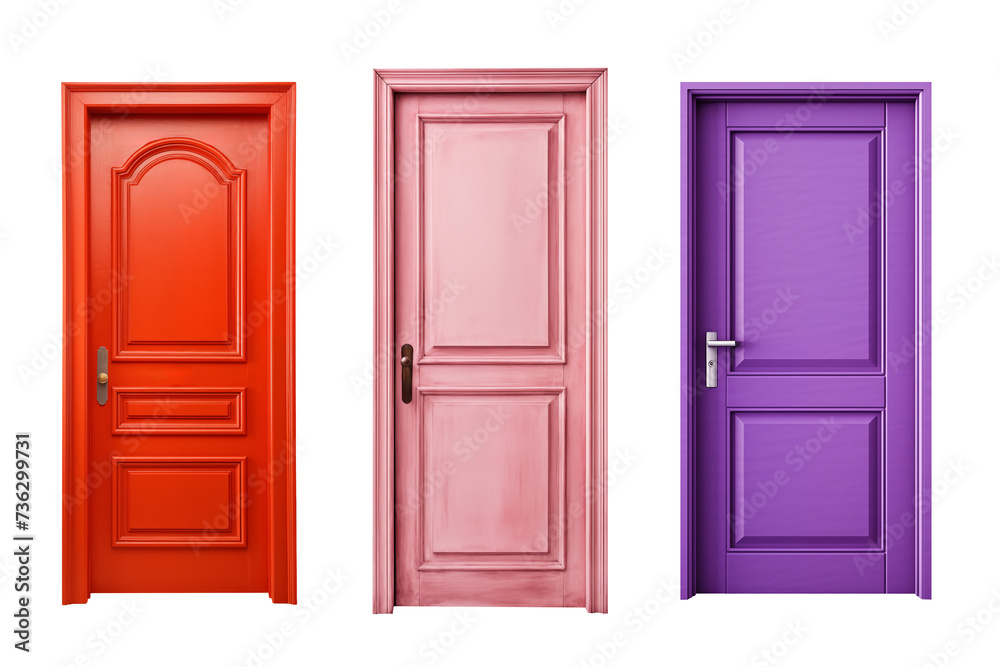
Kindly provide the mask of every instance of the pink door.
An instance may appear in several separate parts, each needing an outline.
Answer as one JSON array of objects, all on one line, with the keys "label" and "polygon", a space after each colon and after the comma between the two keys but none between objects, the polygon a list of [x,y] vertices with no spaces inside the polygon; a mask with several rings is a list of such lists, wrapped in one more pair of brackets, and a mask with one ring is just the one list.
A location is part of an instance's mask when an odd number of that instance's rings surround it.
[{"label": "pink door", "polygon": [[587,91],[516,93],[486,91],[481,94],[439,92],[394,94],[394,330],[391,362],[395,427],[395,541],[394,604],[408,605],[587,606],[603,611],[588,599],[589,520],[594,518],[593,498],[587,494],[589,464],[594,341],[587,324],[596,294],[590,286],[592,217],[588,202],[591,167],[598,158],[587,149],[592,132]]}]

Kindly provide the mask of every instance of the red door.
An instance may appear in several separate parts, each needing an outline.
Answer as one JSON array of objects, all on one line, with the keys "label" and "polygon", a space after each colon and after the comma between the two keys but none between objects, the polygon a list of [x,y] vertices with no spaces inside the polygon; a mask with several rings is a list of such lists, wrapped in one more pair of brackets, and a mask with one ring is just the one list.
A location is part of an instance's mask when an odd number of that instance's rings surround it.
[{"label": "red door", "polygon": [[592,305],[588,177],[599,158],[591,151],[587,90],[564,92],[554,87],[529,93],[404,92],[394,95],[394,311],[395,515],[395,605],[585,606],[601,611],[588,589],[589,521],[595,517],[588,482],[593,389],[592,330],[587,327]]},{"label": "red door", "polygon": [[[67,85],[65,90],[67,217],[67,362],[65,602],[85,602],[91,592],[268,592],[275,602],[294,602],[292,311],[293,252],[291,206],[293,85],[285,84],[238,87],[161,86],[138,95],[120,86]],[[85,151],[74,161],[75,140]]]}]

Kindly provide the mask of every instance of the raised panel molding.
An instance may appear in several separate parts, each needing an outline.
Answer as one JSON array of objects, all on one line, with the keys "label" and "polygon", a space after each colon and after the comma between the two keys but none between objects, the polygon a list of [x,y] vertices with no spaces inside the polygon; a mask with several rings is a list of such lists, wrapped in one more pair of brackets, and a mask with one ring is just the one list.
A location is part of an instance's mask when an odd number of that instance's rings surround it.
[{"label": "raised panel molding", "polygon": [[730,504],[731,549],[742,551],[864,551],[882,549],[881,518],[883,505],[881,413],[868,411],[741,411],[732,413],[731,499]]},{"label": "raised panel molding", "polygon": [[[113,361],[245,361],[243,339],[246,171],[237,168],[221,151],[196,139],[175,137],[150,142],[135,152],[122,167],[112,170],[112,272],[114,283],[110,288],[114,300]],[[225,252],[226,262],[200,261],[198,253],[213,257]],[[158,178],[165,182],[147,186],[148,195],[142,190],[143,180]],[[225,275],[215,275],[218,266],[226,266]],[[171,245],[184,249],[184,253],[171,253]]]},{"label": "raised panel molding", "polygon": [[245,458],[197,457],[112,457],[113,469],[112,508],[112,544],[118,547],[246,547],[246,516],[244,499],[246,495]]},{"label": "raised panel molding", "polygon": [[[423,171],[419,175],[421,253],[420,275],[428,276],[420,291],[421,364],[518,363],[565,363],[565,267],[564,246],[565,200],[563,177],[565,162],[565,115],[549,113],[520,114],[419,114],[419,153],[425,157]],[[469,172],[490,172],[490,178],[468,178],[471,188],[490,182],[488,191],[468,192],[463,200],[438,202],[432,185],[440,169],[443,181],[459,181]],[[480,212],[495,191],[498,200],[510,199],[509,190],[519,190],[520,209],[511,211],[496,210],[492,219],[462,218],[464,202],[474,202]],[[466,275],[481,275],[485,262],[493,262],[498,270],[496,281],[471,285]],[[525,270],[511,275],[510,265],[538,269],[535,276]],[[429,257],[430,248],[449,250],[441,256]],[[539,159],[528,169],[525,156],[533,154]],[[439,237],[434,245],[424,241],[430,234]],[[442,235],[454,239],[453,243],[441,244]],[[465,265],[474,265],[476,271],[462,271]],[[515,321],[517,328],[504,328]]]},{"label": "raised panel molding", "polygon": [[[732,236],[732,293],[734,336],[742,343],[733,351],[733,374],[877,373],[881,371],[883,270],[881,181],[884,132],[880,129],[864,130],[830,128],[789,132],[729,128],[733,185],[730,208]],[[799,279],[824,266],[851,267],[852,280],[829,281],[823,286]],[[792,172],[800,182],[808,178],[816,186],[791,194],[780,186]],[[755,233],[761,220],[778,231],[763,237]],[[806,338],[796,333],[810,327],[817,335]],[[863,328],[853,324],[861,319],[868,323]]]},{"label": "raised panel molding", "polygon": [[[423,572],[453,570],[565,570],[565,507],[566,461],[564,387],[421,387],[418,400],[428,403],[419,412],[428,416],[421,428],[420,465],[421,479],[430,480],[434,490],[420,497],[419,518],[424,560],[417,569]],[[521,452],[517,467],[499,467],[504,462],[510,462],[513,448]],[[481,500],[489,496],[496,501],[486,506]],[[465,496],[478,498],[478,502],[462,502]]]},{"label": "raised panel molding", "polygon": [[155,388],[124,388],[112,387],[112,432],[117,435],[132,434],[163,435],[242,435],[246,433],[245,414],[245,388],[171,388],[167,390]]}]

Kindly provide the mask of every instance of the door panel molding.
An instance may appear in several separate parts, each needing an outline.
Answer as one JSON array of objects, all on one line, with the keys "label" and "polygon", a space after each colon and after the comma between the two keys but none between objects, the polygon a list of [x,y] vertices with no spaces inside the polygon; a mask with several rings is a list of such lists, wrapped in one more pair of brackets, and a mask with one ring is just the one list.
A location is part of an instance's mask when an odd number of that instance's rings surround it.
[{"label": "door panel molding", "polygon": [[[916,129],[915,154],[921,157],[902,166],[912,170],[917,191],[913,198],[916,245],[916,267],[912,288],[917,311],[913,331],[902,332],[913,342],[916,407],[912,424],[905,425],[915,433],[916,490],[914,551],[915,581],[891,581],[870,576],[866,581],[872,592],[910,591],[927,600],[931,595],[930,539],[931,465],[930,403],[931,399],[930,202],[930,83],[681,83],[681,244],[682,248],[681,355],[681,598],[689,598],[697,592],[696,568],[699,559],[696,529],[696,399],[703,393],[704,373],[696,361],[705,342],[696,325],[696,148],[697,107],[700,102],[740,102],[726,105],[720,126],[729,126],[727,151],[731,150],[740,125],[755,132],[775,133],[785,131],[871,133],[875,151],[882,152],[892,147],[883,127],[891,119],[909,119]],[[766,408],[771,402],[748,391],[766,385],[796,410],[819,409],[830,400],[841,409],[857,408],[860,414],[868,403],[885,405],[886,378],[874,375],[885,368],[880,342],[872,344],[869,356],[835,361],[857,365],[855,377],[828,377],[821,386],[809,382],[810,367],[768,380],[766,368],[727,369],[730,379],[729,396],[743,414],[781,415],[781,411],[759,412],[743,408]],[[837,592],[837,577],[856,568],[847,555],[816,555],[808,572],[802,571],[802,562],[786,555],[789,578],[785,592]],[[866,448],[880,449],[886,426],[872,426],[869,444],[859,437],[853,464],[872,479],[880,480],[881,454],[868,452]],[[774,567],[758,555],[730,551],[726,557],[736,580],[729,583],[733,593],[743,585],[740,572],[750,578],[763,567]],[[878,220],[868,237],[874,261],[884,262],[885,220]],[[786,111],[785,119],[809,111],[807,125],[774,123]],[[880,301],[872,310],[878,318],[887,308],[883,293],[869,296]],[[884,553],[869,564],[873,569],[885,571]],[[878,517],[885,509],[865,507],[854,513],[860,516],[872,509]],[[753,386],[740,384],[749,373],[755,378]],[[863,535],[865,526],[851,526],[852,534]],[[906,207],[898,207],[889,213],[905,217]],[[818,97],[824,103],[813,107],[810,103]]]},{"label": "door panel molding", "polygon": [[[578,69],[568,70],[518,69],[506,70],[470,69],[462,70],[375,70],[374,75],[374,286],[374,481],[373,612],[391,613],[395,603],[394,432],[396,345],[394,338],[395,279],[393,178],[394,166],[394,95],[400,93],[585,92],[587,112],[587,201],[586,224],[588,274],[586,320],[590,325],[590,336],[585,338],[587,389],[586,456],[587,503],[586,508],[586,609],[591,612],[607,612],[606,371],[606,213],[607,77],[605,69]],[[558,363],[562,358],[563,339],[580,333],[558,331],[550,331],[549,345],[533,348],[521,363]],[[542,573],[525,572],[525,591],[533,591],[536,600],[552,598],[552,605],[560,605],[561,591],[546,591],[538,578]],[[521,591],[511,591],[508,598],[480,599],[457,588],[454,596],[471,595],[470,604],[515,604],[524,600]],[[446,364],[453,360],[435,350],[439,363]],[[558,257],[559,269],[555,277],[561,282],[562,259]],[[559,388],[546,387],[543,393],[556,393]],[[550,141],[562,141],[561,130]],[[450,353],[468,355],[461,347]],[[525,118],[522,122],[538,123],[537,118]],[[533,351],[554,355],[551,360]],[[545,123],[554,122],[561,127],[555,118],[546,118]],[[550,304],[561,311],[561,301]],[[558,568],[559,559],[547,563]],[[517,567],[516,563],[506,562],[504,567]],[[564,321],[559,312],[557,328]],[[539,566],[525,563],[528,570]]]},{"label": "door panel molding", "polygon": [[[112,315],[118,322],[113,326],[112,361],[140,360],[145,361],[245,361],[243,320],[246,220],[246,187],[245,170],[236,168],[224,154],[207,143],[188,138],[175,137],[150,142],[135,152],[121,168],[115,168],[112,180],[112,270],[114,275],[129,276],[129,280],[114,295]],[[145,298],[149,288],[134,296],[133,290],[151,282],[161,283],[178,269],[172,258],[159,256],[156,263],[170,274],[145,273],[140,267],[149,267],[151,258],[133,258],[129,256],[129,234],[137,235],[143,230],[131,220],[131,212],[144,178],[171,162],[176,166],[194,167],[207,182],[180,184],[177,173],[163,177],[174,180],[175,187],[206,192],[211,187],[220,188],[227,196],[209,199],[219,210],[213,211],[224,224],[223,243],[213,250],[226,258],[227,270],[226,281],[213,280],[210,275],[198,276],[201,284],[219,283],[221,312],[198,312],[183,293],[166,305],[161,298]],[[173,332],[174,338],[155,330],[157,320],[170,322],[172,327],[185,326],[190,332]],[[140,334],[144,318],[137,317],[130,304],[145,306],[145,335]],[[211,267],[213,262],[188,260],[187,267]],[[209,325],[210,332],[199,335],[189,330],[194,327]],[[199,219],[210,219],[205,210]],[[198,248],[198,244],[190,243],[188,249]]]},{"label": "door panel molding", "polygon": [[[125,480],[119,464],[106,471],[90,470],[89,412],[95,397],[94,378],[87,373],[93,352],[88,329],[89,257],[88,187],[91,116],[104,113],[121,119],[133,114],[267,114],[270,128],[269,177],[270,264],[266,267],[271,297],[270,343],[267,362],[273,375],[267,398],[269,431],[266,435],[268,460],[276,462],[268,479],[267,588],[273,602],[296,603],[294,300],[294,191],[295,83],[187,83],[177,84],[67,83],[62,85],[64,274],[63,435],[63,604],[85,603],[91,595],[91,555],[90,550],[92,477],[96,474],[116,491],[151,498],[165,474],[183,475],[184,464],[172,472],[141,471],[135,480]],[[177,419],[151,426],[144,415],[158,406],[136,403],[136,422],[123,413],[120,429],[165,432],[235,433],[244,431],[243,387],[185,396],[182,387],[175,396],[153,395],[153,404],[179,398]],[[194,165],[229,191],[229,205],[242,206],[242,173],[207,144],[166,140],[140,149],[129,166],[157,171],[152,162],[175,159]],[[169,360],[239,359],[243,354],[239,332],[241,312],[231,303],[224,318],[229,333],[238,335],[210,349],[203,341],[171,341],[189,348],[167,356]],[[187,466],[222,466],[199,482],[207,490],[231,499],[243,491],[245,466],[242,462],[218,463],[191,461]],[[239,544],[246,539],[244,511],[224,531],[209,540],[212,544]],[[242,211],[235,208],[228,224],[237,226],[226,252],[242,252]],[[146,526],[146,538],[124,523],[120,524],[122,539],[159,540],[154,526]],[[192,522],[196,508],[165,517],[176,523],[162,528],[175,531]],[[242,276],[231,276],[237,302],[242,302]],[[122,388],[113,402],[130,398],[128,389]],[[118,176],[134,180],[139,176],[124,168]],[[116,357],[129,356],[117,343],[112,347]],[[139,487],[118,486],[118,482],[141,481]],[[116,206],[128,199],[126,182],[126,188]],[[240,266],[239,257],[233,257],[230,267]],[[207,539],[191,534],[189,542]],[[165,354],[153,349],[153,357]],[[191,344],[199,346],[191,355]]]}]

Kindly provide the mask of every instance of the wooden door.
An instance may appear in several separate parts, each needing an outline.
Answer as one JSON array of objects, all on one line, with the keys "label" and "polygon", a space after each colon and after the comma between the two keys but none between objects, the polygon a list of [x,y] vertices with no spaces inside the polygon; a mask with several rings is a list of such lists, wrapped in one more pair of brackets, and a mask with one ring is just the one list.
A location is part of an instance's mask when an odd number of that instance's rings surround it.
[{"label": "wooden door", "polygon": [[925,283],[920,195],[926,186],[920,156],[921,125],[928,122],[914,94],[893,96],[898,91],[846,94],[800,91],[778,99],[706,98],[693,108],[693,262],[688,264],[694,306],[688,340],[696,373],[688,398],[693,406],[695,592],[806,592],[929,593],[921,581],[922,532],[926,531],[921,441],[927,412],[925,365],[906,350],[924,350],[921,325],[927,315],[918,290]]},{"label": "wooden door", "polygon": [[[294,85],[162,86],[131,96],[126,86],[65,85],[67,234],[68,251],[66,404],[65,603],[85,602],[91,593],[138,592],[268,592],[275,602],[295,602],[294,564],[293,228],[291,196]],[[78,145],[85,148],[77,161],[72,157]]]},{"label": "wooden door", "polygon": [[394,204],[392,361],[395,461],[394,506],[395,532],[394,604],[409,605],[590,606],[588,559],[592,557],[588,523],[594,516],[588,481],[594,390],[592,321],[595,290],[589,282],[593,264],[589,179],[601,156],[592,152],[595,133],[586,90],[561,90],[555,85],[526,92],[444,90],[396,93],[393,97]]}]

